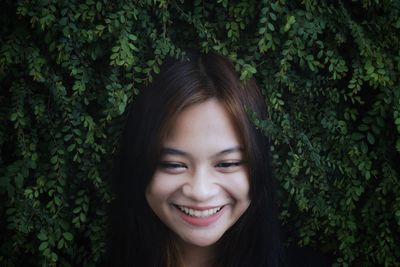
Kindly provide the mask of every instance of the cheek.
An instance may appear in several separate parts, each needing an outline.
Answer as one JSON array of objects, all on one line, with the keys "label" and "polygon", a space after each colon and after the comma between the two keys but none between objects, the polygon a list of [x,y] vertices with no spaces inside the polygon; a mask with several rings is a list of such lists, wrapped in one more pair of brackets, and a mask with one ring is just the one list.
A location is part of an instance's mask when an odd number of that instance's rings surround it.
[{"label": "cheek", "polygon": [[249,201],[249,195],[250,187],[249,178],[247,174],[247,172],[243,171],[244,172],[235,173],[227,180],[224,186],[231,196],[232,195],[236,200],[241,201]]},{"label": "cheek", "polygon": [[167,175],[159,172],[156,172],[151,181],[146,191],[146,197],[148,201],[151,199],[160,199],[158,200],[164,199],[164,200],[171,196],[179,187],[179,185],[172,176]]}]

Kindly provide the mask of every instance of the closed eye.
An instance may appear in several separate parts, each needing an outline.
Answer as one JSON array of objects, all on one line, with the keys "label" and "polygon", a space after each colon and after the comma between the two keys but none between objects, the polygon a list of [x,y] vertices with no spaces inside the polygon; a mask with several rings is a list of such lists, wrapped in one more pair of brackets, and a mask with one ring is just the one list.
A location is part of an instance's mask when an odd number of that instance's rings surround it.
[{"label": "closed eye", "polygon": [[233,161],[231,162],[221,162],[215,165],[215,167],[219,170],[223,172],[231,172],[235,171],[239,169],[243,163],[242,161]]},{"label": "closed eye", "polygon": [[216,167],[225,168],[233,167],[241,165],[241,162],[221,162],[223,163],[218,163],[216,166]]},{"label": "closed eye", "polygon": [[187,167],[185,164],[177,162],[160,162],[158,166],[159,168],[168,172],[175,173],[181,172],[188,168]]}]

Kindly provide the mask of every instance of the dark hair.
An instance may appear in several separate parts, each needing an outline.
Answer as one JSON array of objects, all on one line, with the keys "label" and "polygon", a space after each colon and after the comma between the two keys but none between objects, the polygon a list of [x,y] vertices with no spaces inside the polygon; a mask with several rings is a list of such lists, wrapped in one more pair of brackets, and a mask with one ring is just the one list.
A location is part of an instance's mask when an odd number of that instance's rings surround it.
[{"label": "dark hair", "polygon": [[234,225],[228,230],[218,242],[219,251],[218,266],[278,266],[280,247],[276,217],[276,208],[275,189],[271,172],[268,139],[253,126],[247,115],[247,110],[255,112],[260,119],[266,119],[266,109],[264,99],[253,78],[242,83],[231,63],[223,57],[212,53],[206,54],[188,51],[186,60],[167,59],[161,68],[160,73],[149,86],[142,90],[131,106],[115,163],[112,185],[116,198],[110,211],[111,223],[110,231],[111,239],[109,250],[112,266],[166,266],[166,261],[173,261],[176,256],[168,241],[168,229],[158,218],[149,207],[145,198],[145,191],[156,169],[160,153],[161,143],[165,134],[178,114],[185,108],[196,103],[200,103],[212,98],[218,100],[228,111],[243,143],[245,158],[248,163],[250,182],[250,206]]}]

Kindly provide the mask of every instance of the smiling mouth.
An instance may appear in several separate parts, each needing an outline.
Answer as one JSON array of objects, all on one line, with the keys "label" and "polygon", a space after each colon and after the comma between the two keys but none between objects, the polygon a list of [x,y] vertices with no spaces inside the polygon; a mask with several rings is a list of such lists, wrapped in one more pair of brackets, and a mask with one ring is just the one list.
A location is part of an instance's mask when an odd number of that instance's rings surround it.
[{"label": "smiling mouth", "polygon": [[193,209],[183,206],[178,205],[174,205],[176,208],[187,215],[191,216],[192,217],[203,218],[211,216],[219,212],[220,212],[223,207],[223,206],[218,207],[205,210],[197,210]]}]

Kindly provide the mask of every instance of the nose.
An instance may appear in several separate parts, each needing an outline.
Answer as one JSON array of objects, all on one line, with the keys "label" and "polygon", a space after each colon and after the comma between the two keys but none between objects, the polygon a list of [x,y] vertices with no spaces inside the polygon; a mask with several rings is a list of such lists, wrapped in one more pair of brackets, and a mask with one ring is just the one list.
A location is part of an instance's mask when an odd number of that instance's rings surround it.
[{"label": "nose", "polygon": [[213,197],[218,194],[219,190],[219,186],[215,182],[213,178],[211,173],[207,172],[208,171],[203,169],[195,172],[183,186],[182,189],[184,195],[194,201],[199,202],[205,202]]}]

